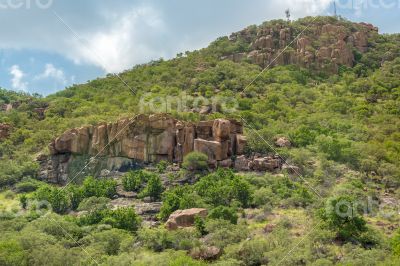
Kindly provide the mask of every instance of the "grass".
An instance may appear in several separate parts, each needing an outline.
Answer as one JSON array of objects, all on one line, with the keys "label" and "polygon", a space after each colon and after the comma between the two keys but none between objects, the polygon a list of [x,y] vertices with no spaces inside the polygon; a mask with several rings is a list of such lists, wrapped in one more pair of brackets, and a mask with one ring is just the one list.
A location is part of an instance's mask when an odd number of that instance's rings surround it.
[{"label": "grass", "polygon": [[11,191],[11,190],[8,190],[0,192],[0,213],[7,212],[16,212],[20,210],[19,200],[18,199],[18,195]]}]

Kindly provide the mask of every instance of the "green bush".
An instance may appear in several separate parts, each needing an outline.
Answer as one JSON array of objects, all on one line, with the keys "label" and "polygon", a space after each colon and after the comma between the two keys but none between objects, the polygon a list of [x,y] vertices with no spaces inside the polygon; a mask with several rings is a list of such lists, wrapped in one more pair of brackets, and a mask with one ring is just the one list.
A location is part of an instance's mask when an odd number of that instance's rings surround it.
[{"label": "green bush", "polygon": [[21,266],[28,265],[27,256],[26,252],[18,241],[14,239],[10,239],[8,240],[9,241],[5,240],[0,241],[0,265],[9,266]]},{"label": "green bush", "polygon": [[362,234],[367,231],[366,222],[362,216],[360,216],[359,211],[355,207],[355,201],[352,197],[348,196],[341,196],[329,199],[327,202],[326,208],[320,209],[319,214],[322,219],[326,224],[326,226],[337,233],[337,237],[342,240],[346,241],[359,240]]},{"label": "green bush", "polygon": [[70,207],[70,203],[67,191],[63,188],[59,189],[55,187],[52,187],[48,185],[43,185],[37,189],[35,193],[35,198],[40,201],[44,201],[49,203],[50,204],[53,211],[59,214],[63,214],[67,212],[67,211]]},{"label": "green bush", "polygon": [[221,219],[226,220],[232,223],[233,224],[237,224],[238,216],[235,209],[223,206],[218,206],[210,211],[208,218],[215,219]]},{"label": "green bush", "polygon": [[141,190],[143,187],[144,183],[146,183],[154,174],[144,170],[139,170],[135,171],[130,171],[123,176],[122,181],[123,186],[126,191],[133,191],[137,192]]},{"label": "green bush", "polygon": [[167,168],[169,163],[168,162],[168,161],[163,160],[161,161],[156,165],[157,169],[157,170],[159,173],[163,173],[165,172]]},{"label": "green bush", "polygon": [[104,210],[103,213],[103,217],[102,222],[110,225],[115,228],[121,229],[133,232],[136,232],[140,226],[141,222],[141,218],[137,215],[134,209],[135,208],[126,207],[128,208],[119,208],[115,210]]},{"label": "green bush", "polygon": [[28,178],[24,179],[15,185],[16,190],[19,192],[32,192],[39,188],[43,183],[37,180],[31,178]]},{"label": "green bush", "polygon": [[198,152],[191,152],[184,157],[182,165],[183,167],[184,168],[190,171],[202,171],[207,169],[208,167],[208,156],[202,153]]},{"label": "green bush", "polygon": [[20,204],[23,209],[26,209],[28,202],[28,197],[24,194],[19,197]]},{"label": "green bush", "polygon": [[112,198],[116,193],[117,182],[115,180],[105,179],[95,179],[94,177],[88,176],[84,181],[82,187],[82,193],[85,198],[90,197],[96,196],[97,197],[105,197]]},{"label": "green bush", "polygon": [[148,181],[148,182],[145,189],[139,194],[140,197],[144,197],[149,196],[152,201],[155,201],[160,200],[161,196],[162,193],[164,189],[160,177],[157,175],[152,175]]},{"label": "green bush", "polygon": [[69,185],[67,188],[68,196],[70,200],[72,210],[76,210],[83,199],[83,192],[81,188],[75,185]]}]

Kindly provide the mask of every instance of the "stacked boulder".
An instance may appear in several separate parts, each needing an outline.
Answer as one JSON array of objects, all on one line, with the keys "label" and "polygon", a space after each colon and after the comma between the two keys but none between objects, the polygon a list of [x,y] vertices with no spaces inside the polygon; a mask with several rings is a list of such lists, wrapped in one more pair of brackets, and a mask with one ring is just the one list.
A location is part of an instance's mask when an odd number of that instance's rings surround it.
[{"label": "stacked boulder", "polygon": [[[337,72],[340,65],[353,67],[355,62],[354,52],[363,53],[367,52],[369,47],[368,39],[378,33],[378,29],[370,24],[362,23],[354,24],[352,30],[336,22],[335,24],[313,25],[299,37],[299,32],[283,24],[269,25],[262,26],[256,29],[249,28],[233,34],[228,38],[232,42],[244,41],[249,43],[250,50],[246,53],[241,53],[226,55],[221,59],[229,59],[235,62],[240,62],[246,60],[263,67],[268,66],[295,64],[304,67],[320,70],[326,70],[330,72]],[[286,46],[290,46],[289,50]]]},{"label": "stacked boulder", "polygon": [[[87,126],[68,130],[49,144],[50,156],[41,155],[37,158],[41,166],[39,174],[41,179],[54,183],[66,183],[70,174],[70,165],[78,165],[77,158],[91,158],[92,161],[104,159],[99,167],[103,169],[121,171],[134,168],[144,164],[156,163],[163,160],[173,163],[181,164],[185,156],[191,152],[196,151],[206,154],[208,158],[208,163],[211,168],[219,167],[234,168],[239,171],[273,171],[282,167],[282,161],[278,158],[273,156],[253,155],[247,158],[244,154],[247,141],[243,133],[243,125],[236,120],[224,119],[218,119],[194,123],[177,120],[167,114],[156,114],[152,115],[139,115],[131,119],[123,119],[113,123],[104,123],[94,126]],[[93,162],[94,168],[98,168]]]},{"label": "stacked boulder", "polygon": [[139,115],[132,119],[126,119],[110,124],[103,123],[97,126],[89,126],[68,130],[59,137],[53,140],[49,147],[51,155],[74,154],[98,156],[123,157],[138,160],[145,163],[152,163],[164,160],[171,162],[179,163],[183,161],[184,156],[193,151],[198,151],[207,155],[210,162],[218,163],[236,155],[243,154],[246,141],[243,135],[243,126],[238,122],[233,120],[219,119],[195,123],[179,121],[165,114],[158,114],[154,115]]}]

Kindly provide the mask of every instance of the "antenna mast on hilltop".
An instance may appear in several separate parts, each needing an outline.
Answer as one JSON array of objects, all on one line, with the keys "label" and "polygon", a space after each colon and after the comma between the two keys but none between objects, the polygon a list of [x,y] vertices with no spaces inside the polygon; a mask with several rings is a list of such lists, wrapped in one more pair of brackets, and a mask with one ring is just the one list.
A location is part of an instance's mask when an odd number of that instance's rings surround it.
[{"label": "antenna mast on hilltop", "polygon": [[335,18],[337,18],[337,14],[336,1],[334,0],[333,2],[334,14]]}]

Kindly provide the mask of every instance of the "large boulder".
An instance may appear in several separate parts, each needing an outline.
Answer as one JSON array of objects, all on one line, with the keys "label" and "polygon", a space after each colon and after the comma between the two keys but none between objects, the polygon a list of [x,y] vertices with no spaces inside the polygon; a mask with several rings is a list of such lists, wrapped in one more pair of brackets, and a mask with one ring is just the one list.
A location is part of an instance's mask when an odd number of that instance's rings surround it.
[{"label": "large boulder", "polygon": [[199,208],[191,208],[193,209],[179,210],[178,210],[172,213],[167,221],[165,225],[168,230],[174,230],[179,228],[180,227],[190,227],[194,225],[195,219],[198,216],[202,218],[204,218],[208,215],[207,209]]},{"label": "large boulder", "polygon": [[252,167],[254,171],[261,171],[259,172],[266,171],[273,171],[277,169],[280,169],[282,165],[282,162],[280,158],[270,157],[264,157],[262,158],[255,158],[252,162]]},{"label": "large boulder", "polygon": [[52,151],[53,155],[55,153],[63,154],[64,153],[85,154],[89,153],[90,136],[89,127],[80,127],[82,128],[72,129],[67,131],[55,140],[53,146]]},{"label": "large boulder", "polygon": [[195,139],[194,142],[194,151],[200,152],[206,154],[211,162],[211,160],[214,160],[219,161],[227,159],[228,155],[229,146],[228,142],[209,141],[202,139]]},{"label": "large boulder", "polygon": [[217,120],[214,120],[212,131],[213,129],[213,136],[215,140],[220,141],[224,141],[229,139],[230,137],[230,130],[231,124],[230,126],[230,121],[225,119],[215,119]]},{"label": "large boulder", "polygon": [[243,155],[237,157],[234,163],[234,166],[235,170],[240,171],[249,171],[250,169],[250,160],[248,159]]},{"label": "large boulder", "polygon": [[1,123],[0,124],[0,141],[1,141],[9,137],[11,129],[11,126],[7,124]]},{"label": "large boulder", "polygon": [[285,137],[280,137],[276,139],[275,144],[278,147],[291,147],[291,143],[289,139]]},{"label": "large boulder", "polygon": [[214,246],[206,247],[208,246],[200,246],[202,247],[195,248],[191,250],[190,255],[193,258],[199,260],[212,261],[217,259],[221,256],[222,252],[223,251],[219,248]]},{"label": "large boulder", "polygon": [[247,142],[247,140],[246,136],[239,134],[237,135],[236,136],[236,154],[241,155],[244,153]]}]

